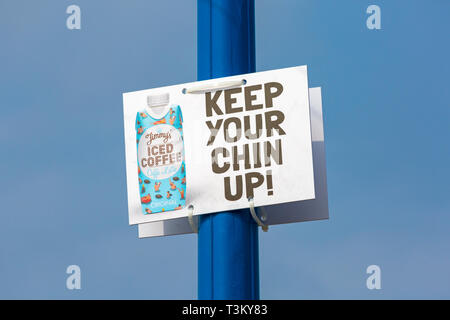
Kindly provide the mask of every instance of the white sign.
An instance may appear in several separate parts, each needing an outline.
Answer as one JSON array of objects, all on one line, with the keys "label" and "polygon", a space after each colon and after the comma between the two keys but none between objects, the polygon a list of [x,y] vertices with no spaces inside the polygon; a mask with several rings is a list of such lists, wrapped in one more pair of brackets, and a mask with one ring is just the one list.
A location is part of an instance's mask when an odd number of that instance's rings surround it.
[{"label": "white sign", "polygon": [[[314,164],[315,190],[316,199],[311,200],[301,201],[269,206],[265,207],[267,214],[267,219],[266,224],[271,225],[327,219],[329,218],[325,153],[322,109],[321,88],[311,88],[309,91],[310,102],[313,156]],[[138,225],[139,238],[165,236],[193,233],[192,227],[190,225],[187,218],[181,218],[142,224]]]},{"label": "white sign", "polygon": [[[186,217],[188,213],[188,206],[193,205],[195,215],[246,208],[248,204],[248,198],[253,197],[256,207],[313,199],[315,195],[307,71],[307,66],[303,66],[190,83],[123,94],[128,200],[130,225]],[[179,132],[183,140],[183,152],[177,151],[170,142],[175,132]],[[142,148],[138,159],[138,145],[145,144]],[[153,176],[145,176],[150,166]],[[221,88],[228,83],[231,87]],[[164,171],[168,166],[172,171]],[[165,126],[172,126],[169,131]]]}]

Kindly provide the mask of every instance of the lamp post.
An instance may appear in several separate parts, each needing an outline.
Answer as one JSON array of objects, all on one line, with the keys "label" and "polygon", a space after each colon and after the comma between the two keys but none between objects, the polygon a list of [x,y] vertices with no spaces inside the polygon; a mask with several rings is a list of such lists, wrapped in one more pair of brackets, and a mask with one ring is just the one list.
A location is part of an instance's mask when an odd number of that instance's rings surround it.
[{"label": "lamp post", "polygon": [[[198,298],[220,300],[231,299],[259,299],[259,287],[258,228],[247,209],[199,216],[198,248]],[[254,0],[197,0],[198,80],[202,80],[255,72],[255,37]]]}]

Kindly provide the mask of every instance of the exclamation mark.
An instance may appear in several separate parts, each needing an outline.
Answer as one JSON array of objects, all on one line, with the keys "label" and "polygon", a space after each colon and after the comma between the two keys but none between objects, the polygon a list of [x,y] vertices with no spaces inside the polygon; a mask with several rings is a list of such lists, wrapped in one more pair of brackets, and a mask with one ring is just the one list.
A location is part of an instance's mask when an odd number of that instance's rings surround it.
[{"label": "exclamation mark", "polygon": [[268,194],[269,196],[273,195],[273,189],[272,176],[272,172],[271,170],[267,170],[266,172],[266,176],[267,186]]}]

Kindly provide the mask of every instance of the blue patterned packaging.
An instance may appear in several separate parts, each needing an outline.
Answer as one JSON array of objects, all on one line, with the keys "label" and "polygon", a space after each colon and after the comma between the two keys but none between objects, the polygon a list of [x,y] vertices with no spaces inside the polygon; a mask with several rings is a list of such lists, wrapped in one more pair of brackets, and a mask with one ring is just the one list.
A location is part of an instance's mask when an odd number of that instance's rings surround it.
[{"label": "blue patterned packaging", "polygon": [[184,148],[182,124],[183,120],[180,105],[169,104],[169,94],[148,96],[148,106],[136,116],[137,151],[139,184],[142,210],[143,214],[148,214],[181,209],[185,206],[186,186],[186,176],[184,156]]}]

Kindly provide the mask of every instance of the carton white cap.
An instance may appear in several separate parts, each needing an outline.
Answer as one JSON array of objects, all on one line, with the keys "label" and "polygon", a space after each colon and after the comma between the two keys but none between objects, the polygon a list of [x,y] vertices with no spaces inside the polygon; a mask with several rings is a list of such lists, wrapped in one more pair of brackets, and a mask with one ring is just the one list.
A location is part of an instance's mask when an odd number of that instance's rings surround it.
[{"label": "carton white cap", "polygon": [[165,105],[169,103],[169,93],[163,93],[165,94],[155,95],[151,95],[147,96],[147,104],[149,107],[160,106]]}]

